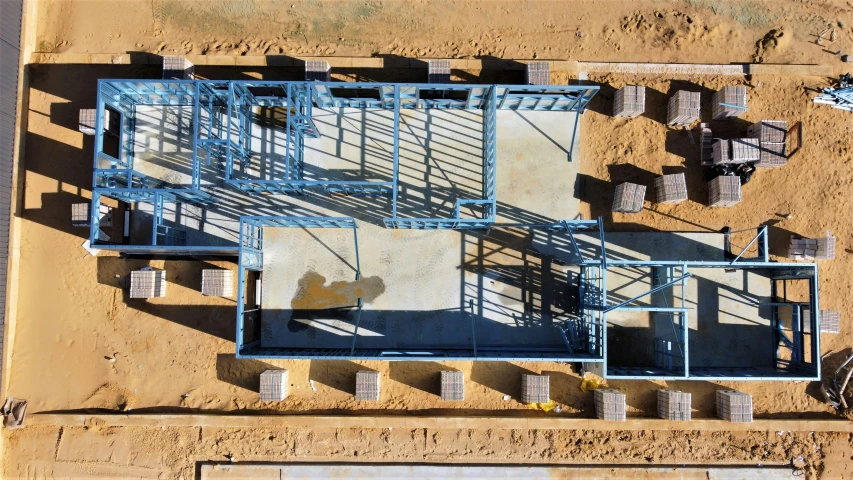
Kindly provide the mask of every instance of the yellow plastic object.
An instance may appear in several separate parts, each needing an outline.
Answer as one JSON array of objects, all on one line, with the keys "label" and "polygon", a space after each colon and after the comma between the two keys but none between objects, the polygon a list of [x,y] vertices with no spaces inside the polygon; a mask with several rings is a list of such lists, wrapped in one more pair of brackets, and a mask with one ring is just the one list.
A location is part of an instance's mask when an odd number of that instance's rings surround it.
[{"label": "yellow plastic object", "polygon": [[527,407],[536,410],[541,410],[547,412],[554,410],[556,406],[553,401],[549,399],[548,403],[527,403]]},{"label": "yellow plastic object", "polygon": [[605,382],[602,378],[595,375],[591,373],[587,372],[584,376],[580,384],[580,389],[585,392],[595,390],[602,387]]}]

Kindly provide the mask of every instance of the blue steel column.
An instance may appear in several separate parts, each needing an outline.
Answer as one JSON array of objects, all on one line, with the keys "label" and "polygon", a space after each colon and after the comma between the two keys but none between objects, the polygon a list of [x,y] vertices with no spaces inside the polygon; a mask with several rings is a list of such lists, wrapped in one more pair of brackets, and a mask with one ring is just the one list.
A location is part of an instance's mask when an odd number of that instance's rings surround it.
[{"label": "blue steel column", "polygon": [[496,182],[497,178],[496,169],[496,136],[497,94],[495,85],[489,88],[488,99],[485,103],[487,108],[484,113],[487,119],[484,126],[486,139],[485,146],[484,172],[485,180],[484,188],[486,192],[485,200],[491,200],[491,214],[488,219],[494,220],[496,217]]},{"label": "blue steel column", "polygon": [[231,146],[232,122],[232,113],[234,94],[234,83],[229,81],[228,86],[227,109],[226,107],[227,117],[227,125],[225,149],[226,149],[226,178],[234,178],[233,173],[233,155]]},{"label": "blue steel column", "polygon": [[102,86],[103,82],[102,80],[98,82],[97,107],[96,114],[94,160],[93,165],[94,169],[93,176],[93,186],[97,186],[97,171],[99,168],[99,160],[100,154],[103,149],[103,122],[102,118],[104,114],[105,104],[103,97]]},{"label": "blue steel column", "polygon": [[[290,151],[291,141],[291,109],[296,107],[298,103],[294,101],[292,94],[292,83],[287,83],[287,103],[288,103],[286,111],[286,137],[285,160],[286,165],[285,178],[286,182],[292,180],[290,174],[290,165],[291,155]],[[310,89],[310,86],[306,87]]]},{"label": "blue steel column", "polygon": [[199,131],[200,103],[200,90],[199,83],[196,82],[193,106],[193,135],[192,148],[193,168],[192,189],[196,190],[200,189],[200,163],[197,152],[198,148]]},{"label": "blue steel column", "polygon": [[393,174],[392,218],[397,218],[398,181],[399,173],[399,134],[400,112],[400,98],[399,85],[394,85],[394,126],[393,149]]},{"label": "blue steel column", "polygon": [[580,104],[583,98],[583,94],[579,94],[575,103],[572,107],[570,107],[569,111],[574,111],[576,115],[572,133],[569,155],[569,160],[570,162],[574,161],[575,143],[576,136],[578,131],[579,123],[580,116],[582,115],[582,110],[583,108]]}]

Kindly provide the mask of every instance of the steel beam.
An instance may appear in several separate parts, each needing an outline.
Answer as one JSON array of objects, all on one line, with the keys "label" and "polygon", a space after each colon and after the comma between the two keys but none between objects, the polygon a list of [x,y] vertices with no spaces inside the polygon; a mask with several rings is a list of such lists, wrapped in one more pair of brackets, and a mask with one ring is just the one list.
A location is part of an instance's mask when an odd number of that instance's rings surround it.
[{"label": "steel beam", "polygon": [[668,287],[676,283],[686,279],[692,276],[692,273],[687,273],[682,276],[678,278],[672,280],[664,284],[654,288],[647,292],[615,305],[609,306],[603,310],[603,313],[606,313],[616,309],[619,309],[630,303],[648,295],[655,293]]}]

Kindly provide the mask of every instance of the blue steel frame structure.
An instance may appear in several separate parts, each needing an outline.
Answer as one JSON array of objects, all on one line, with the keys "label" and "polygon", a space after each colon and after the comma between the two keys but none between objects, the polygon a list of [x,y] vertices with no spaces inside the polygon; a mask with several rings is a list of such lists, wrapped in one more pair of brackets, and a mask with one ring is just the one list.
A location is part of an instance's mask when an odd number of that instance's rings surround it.
[{"label": "blue steel frame structure", "polygon": [[[501,109],[575,111],[581,114],[599,87],[585,86],[456,85],[310,82],[143,80],[100,80],[98,94],[90,241],[94,247],[141,254],[233,255],[238,256],[237,356],[241,358],[374,359],[397,360],[530,360],[583,362],[588,368],[610,378],[639,379],[770,380],[816,380],[820,375],[817,265],[769,262],[765,229],[761,229],[747,248],[758,241],[759,258],[742,259],[745,250],[730,262],[676,262],[608,260],[601,221],[568,220],[551,225],[514,225],[510,227],[544,228],[567,235],[580,269],[579,315],[558,328],[567,349],[560,352],[527,351],[522,348],[492,350],[476,347],[476,336],[469,350],[395,351],[356,348],[357,334],[350,349],[263,349],[257,340],[244,341],[246,319],[261,309],[245,310],[246,273],[263,271],[263,229],[269,227],[352,228],[358,260],[357,224],[349,217],[242,216],[238,244],[222,246],[186,245],[181,235],[162,223],[164,204],[179,202],[202,204],[218,202],[216,196],[202,183],[202,167],[221,170],[226,184],[244,193],[303,195],[307,189],[319,189],[333,194],[390,196],[392,200],[392,217],[384,219],[387,228],[432,229],[488,229],[496,227],[496,111]],[[772,326],[778,345],[775,367],[730,370],[699,368],[689,366],[687,322],[689,307],[648,307],[632,305],[638,298],[672,287],[684,288],[690,268],[732,268],[768,271],[774,280],[803,279],[810,281],[809,302],[773,302]],[[406,108],[483,109],[483,198],[457,201],[453,218],[401,218],[397,215],[400,110]],[[313,181],[304,179],[304,139],[318,136],[311,114],[313,107],[385,108],[394,112],[393,180],[385,182]],[[136,172],[133,167],[136,105],[192,106],[193,112],[192,178],[189,185],[172,185]],[[610,368],[607,363],[607,312],[620,309],[655,311],[678,316],[680,328],[673,324],[683,361],[664,367]],[[256,106],[285,108],[287,137],[285,177],[280,179],[253,179],[245,172],[251,150],[252,108]],[[102,196],[129,203],[150,203],[154,209],[151,245],[128,245],[99,241],[99,208]],[[612,305],[607,296],[606,274],[608,266],[663,268],[668,272],[664,280],[645,295]],[[120,116],[117,155],[104,152],[104,110]],[[583,256],[573,233],[598,228],[601,246],[598,258]],[[788,329],[779,321],[778,311],[791,306],[796,313]],[[481,218],[461,218],[461,210],[465,205],[482,207]],[[812,342],[806,359],[804,321],[808,322]],[[577,132],[578,121],[572,127],[572,136]],[[808,308],[808,318],[801,315]]]},{"label": "blue steel frame structure", "polygon": [[[599,86],[556,86],[306,82],[268,81],[172,80],[99,80],[93,184],[97,194],[122,201],[160,203],[178,201],[193,203],[216,202],[202,181],[202,167],[221,170],[226,184],[248,194],[304,195],[308,189],[318,189],[330,194],[387,196],[392,198],[392,216],[384,220],[387,228],[426,229],[488,229],[496,220],[497,143],[496,110],[574,111],[582,114]],[[483,187],[481,199],[457,199],[452,218],[403,218],[398,216],[397,201],[399,186],[399,133],[401,109],[464,109],[483,110]],[[387,109],[394,112],[393,172],[391,181],[340,181],[306,180],[304,176],[304,139],[319,136],[312,117],[314,106]],[[133,170],[136,105],[188,106],[193,108],[192,174],[189,185],[171,185]],[[251,178],[247,171],[251,153],[253,107],[284,108],[286,117],[285,173],[283,178]],[[104,113],[107,108],[120,117],[119,152],[115,157],[104,151]],[[94,221],[90,239],[94,247],[122,250],[127,247],[99,241]],[[478,218],[461,218],[465,207],[478,211]],[[184,245],[183,250],[193,250],[196,246]],[[573,136],[577,131],[577,120],[573,126]],[[179,245],[169,245],[177,252]]]}]

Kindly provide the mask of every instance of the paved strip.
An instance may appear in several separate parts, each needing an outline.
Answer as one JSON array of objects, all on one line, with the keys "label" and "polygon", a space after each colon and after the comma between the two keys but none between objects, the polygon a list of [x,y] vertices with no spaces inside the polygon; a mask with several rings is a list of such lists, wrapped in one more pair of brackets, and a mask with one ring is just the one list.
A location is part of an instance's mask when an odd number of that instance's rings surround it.
[{"label": "paved strip", "polygon": [[719,480],[735,478],[745,480],[777,480],[798,478],[790,467],[754,467],[748,468],[680,467],[676,468],[656,467],[647,468],[587,466],[583,467],[511,466],[494,465],[490,466],[399,465],[365,464],[320,464],[238,465],[201,465],[200,480],[233,480],[250,478],[267,480],[276,480],[288,478],[309,479],[324,479],[333,478],[342,480],[371,478],[406,479],[451,479],[490,478],[494,479],[503,478],[538,480],[563,479],[605,480],[631,478],[652,478],[664,480]]},{"label": "paved strip", "polygon": [[[689,64],[610,62],[582,62],[567,60],[550,60],[551,72],[580,72],[673,75],[703,75],[742,76],[747,74],[832,76],[834,72],[832,65],[781,64]],[[214,55],[187,55],[188,59],[196,66],[300,67],[308,60],[323,60],[328,62],[332,68],[361,68],[428,69],[426,60],[410,58],[334,57],[246,56]],[[130,54],[92,53],[32,53],[28,63],[43,64],[161,64],[163,58],[157,54],[134,53],[132,60]],[[449,59],[451,69],[471,71],[488,70],[524,70],[527,63],[534,60],[492,59]]]},{"label": "paved strip", "polygon": [[547,417],[532,418],[512,417],[395,416],[356,416],[278,415],[219,415],[125,414],[89,415],[81,414],[34,414],[27,417],[27,425],[72,427],[88,425],[94,423],[106,427],[138,426],[143,427],[210,427],[233,428],[367,428],[492,429],[546,430],[584,430],[607,431],[635,430],[682,431],[736,431],[741,432],[760,431],[839,432],[853,433],[853,423],[842,419],[812,420],[794,420],[758,419],[750,423],[732,423],[715,419],[697,419],[690,421],[673,421],[658,419],[630,419],[624,422],[616,422],[593,419]]}]

